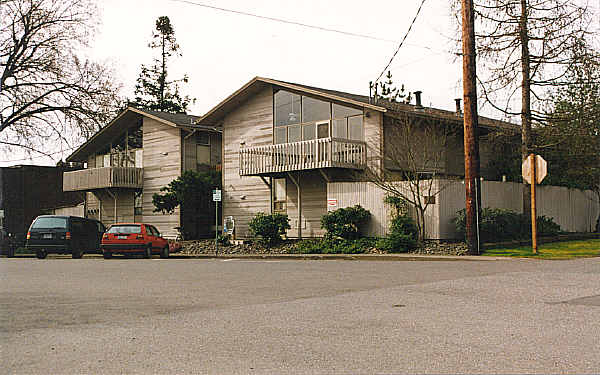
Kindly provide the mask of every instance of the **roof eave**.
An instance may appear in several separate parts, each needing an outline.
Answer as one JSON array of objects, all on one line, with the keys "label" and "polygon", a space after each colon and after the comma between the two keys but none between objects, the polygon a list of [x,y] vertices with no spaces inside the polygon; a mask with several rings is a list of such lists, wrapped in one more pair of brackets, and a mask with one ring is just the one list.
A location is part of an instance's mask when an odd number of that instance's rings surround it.
[{"label": "roof eave", "polygon": [[307,88],[284,82],[258,76],[255,77],[233,93],[223,100],[209,111],[206,114],[196,121],[196,125],[208,121],[216,122],[222,117],[214,118],[216,113],[237,97],[241,95],[257,83],[262,83],[285,88],[296,91],[303,92],[316,96],[329,99],[336,101],[374,110],[381,112],[387,112],[387,108],[355,100]]}]

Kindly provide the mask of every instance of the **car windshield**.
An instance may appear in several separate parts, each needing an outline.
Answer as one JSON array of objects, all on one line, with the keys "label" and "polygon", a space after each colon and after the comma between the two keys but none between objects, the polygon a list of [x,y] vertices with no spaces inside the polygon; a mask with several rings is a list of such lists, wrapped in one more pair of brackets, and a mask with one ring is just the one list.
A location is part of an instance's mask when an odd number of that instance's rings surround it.
[{"label": "car windshield", "polygon": [[140,225],[112,225],[108,231],[108,233],[112,233],[131,234],[129,233],[137,234],[141,233],[141,229]]},{"label": "car windshield", "polygon": [[35,220],[31,227],[33,229],[67,229],[67,219],[63,217],[40,217]]}]

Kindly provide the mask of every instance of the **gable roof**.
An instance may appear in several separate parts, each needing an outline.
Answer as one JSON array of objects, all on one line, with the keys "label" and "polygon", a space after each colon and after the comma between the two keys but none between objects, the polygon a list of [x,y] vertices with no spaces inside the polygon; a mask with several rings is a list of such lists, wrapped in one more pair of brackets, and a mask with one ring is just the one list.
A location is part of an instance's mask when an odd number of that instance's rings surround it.
[{"label": "gable roof", "polygon": [[[454,122],[463,122],[462,114],[450,111],[427,107],[419,107],[415,105],[381,100],[375,102],[368,96],[320,88],[301,84],[282,81],[257,76],[229,96],[199,119],[196,123],[205,125],[216,124],[222,117],[251,96],[269,85],[287,89],[298,92],[305,93],[338,102],[375,110],[381,112],[400,113],[410,113],[417,116],[432,117]],[[518,130],[520,125],[508,122],[479,116],[479,125],[488,128]]]},{"label": "gable roof", "polygon": [[150,110],[133,107],[128,107],[127,109],[154,119],[163,123],[167,125],[174,126],[192,126],[196,120],[200,119],[200,116],[190,115],[182,113],[173,113]]},{"label": "gable roof", "polygon": [[369,97],[346,93],[338,91],[324,89],[293,83],[266,78],[257,76],[243,86],[214,107],[198,120],[196,124],[201,124],[206,125],[215,124],[229,112],[233,110],[251,96],[270,85],[294,91],[303,93],[337,102],[375,110],[381,112],[388,111],[385,107],[369,103]]},{"label": "gable roof", "polygon": [[179,113],[175,114],[166,112],[154,111],[132,107],[129,107],[120,113],[110,122],[96,133],[92,137],[73,152],[70,156],[66,158],[66,162],[81,161],[86,161],[88,156],[104,146],[113,139],[127,129],[138,126],[141,122],[143,117],[151,118],[165,125],[180,128],[189,131],[201,130],[212,132],[221,132],[218,128],[202,126],[194,123],[201,117]]}]

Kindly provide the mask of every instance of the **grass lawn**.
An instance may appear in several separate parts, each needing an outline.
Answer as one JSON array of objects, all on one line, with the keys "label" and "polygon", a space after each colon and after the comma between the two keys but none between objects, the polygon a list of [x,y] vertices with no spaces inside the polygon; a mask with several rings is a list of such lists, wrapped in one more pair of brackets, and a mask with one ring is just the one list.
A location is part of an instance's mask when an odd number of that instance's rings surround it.
[{"label": "grass lawn", "polygon": [[533,254],[530,246],[525,246],[514,248],[502,248],[488,249],[483,252],[482,256],[496,256],[519,257],[523,257],[545,259],[568,259],[580,257],[596,257],[600,256],[600,239],[592,239],[588,240],[581,240],[549,243],[538,245],[538,254]]}]

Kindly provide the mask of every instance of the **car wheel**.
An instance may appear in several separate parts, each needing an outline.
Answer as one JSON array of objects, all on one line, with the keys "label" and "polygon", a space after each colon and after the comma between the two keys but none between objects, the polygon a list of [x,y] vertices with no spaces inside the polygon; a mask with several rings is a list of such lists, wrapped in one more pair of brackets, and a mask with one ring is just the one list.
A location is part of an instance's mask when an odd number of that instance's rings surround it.
[{"label": "car wheel", "polygon": [[47,254],[47,251],[44,249],[39,249],[37,250],[36,251],[36,256],[38,259],[42,259],[46,258]]},{"label": "car wheel", "polygon": [[152,248],[149,244],[144,253],[144,257],[147,259],[151,259],[152,257]]},{"label": "car wheel", "polygon": [[83,254],[83,251],[80,249],[73,249],[72,252],[72,258],[74,259],[78,259],[82,258]]},{"label": "car wheel", "polygon": [[168,258],[169,256],[169,248],[170,247],[166,246],[161,250],[160,257],[163,258]]},{"label": "car wheel", "polygon": [[112,253],[107,251],[103,251],[103,257],[104,259],[108,259],[112,258]]}]

